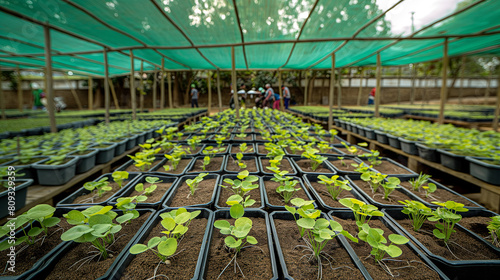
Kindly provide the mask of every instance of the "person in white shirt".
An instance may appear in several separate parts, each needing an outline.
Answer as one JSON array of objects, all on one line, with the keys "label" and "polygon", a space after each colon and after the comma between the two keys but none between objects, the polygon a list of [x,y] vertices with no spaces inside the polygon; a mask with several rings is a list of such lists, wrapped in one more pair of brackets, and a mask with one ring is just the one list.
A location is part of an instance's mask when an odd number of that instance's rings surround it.
[{"label": "person in white shirt", "polygon": [[284,101],[284,105],[285,109],[288,109],[289,105],[289,102],[291,98],[291,96],[289,88],[283,85],[282,84],[282,89]]}]

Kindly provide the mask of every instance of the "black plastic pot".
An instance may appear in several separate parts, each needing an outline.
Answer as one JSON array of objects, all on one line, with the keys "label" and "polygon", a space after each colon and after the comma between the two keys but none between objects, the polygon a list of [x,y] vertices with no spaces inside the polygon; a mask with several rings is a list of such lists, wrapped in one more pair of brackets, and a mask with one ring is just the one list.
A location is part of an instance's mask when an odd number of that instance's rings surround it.
[{"label": "black plastic pot", "polygon": [[376,138],[377,141],[383,144],[389,144],[387,134],[385,132],[378,130],[374,130],[374,131]]},{"label": "black plastic pot", "polygon": [[[60,247],[58,251],[53,254],[43,266],[41,266],[39,270],[32,274],[26,279],[33,280],[44,279],[48,276],[60,259],[64,258],[65,255],[70,252],[70,250],[80,243],[73,242],[64,242],[64,245]],[[130,240],[111,265],[104,275],[96,279],[100,280],[109,279],[111,272],[115,270],[118,265],[120,260],[129,252],[124,249],[126,249],[133,245],[137,238],[141,237],[147,226],[155,216],[156,211],[152,209],[138,209],[139,213],[141,214],[151,213],[151,214],[134,236]]]},{"label": "black plastic pot", "polygon": [[[162,207],[165,208],[169,207],[177,192],[180,187],[186,180],[190,179],[194,179],[197,175],[186,175],[179,178],[174,185],[170,188],[169,192],[162,203]],[[204,208],[211,209],[215,202],[218,187],[221,182],[220,181],[221,176],[217,174],[210,174],[206,176],[205,175],[204,180],[209,179],[215,179],[216,181],[213,190],[210,202],[202,204],[185,205],[182,207],[200,207]]]},{"label": "black plastic pot", "polygon": [[[10,188],[4,191],[0,192],[0,218],[5,217],[12,213],[11,217],[15,217],[14,212],[24,207],[26,202],[27,188],[33,183],[33,179],[16,179],[14,182],[18,183],[14,188]],[[9,200],[9,192],[13,191],[15,192],[14,200]],[[5,181],[4,179],[0,181]]]},{"label": "black plastic pot", "polygon": [[119,156],[123,154],[126,150],[126,146],[127,146],[128,139],[124,139],[118,142],[113,142],[117,144],[115,148],[115,152],[114,156]]},{"label": "black plastic pot", "polygon": [[[383,157],[380,159],[383,161],[389,162],[394,165],[399,167],[407,171],[409,173],[403,174],[386,174],[387,175],[391,177],[406,178],[413,178],[418,177],[418,174],[413,171],[410,169],[404,166],[389,158]],[[377,166],[372,167],[374,168],[370,168],[373,170],[380,173],[384,174],[386,173],[379,172],[377,169]]]},{"label": "black plastic pot", "polygon": [[104,148],[101,148],[91,147],[98,150],[98,152],[96,156],[96,164],[101,164],[106,163],[110,161],[114,158],[115,153],[115,149],[117,145],[116,143],[108,143],[109,146]]},{"label": "black plastic pot", "polygon": [[[472,217],[486,217],[490,218],[491,217],[498,216],[499,214],[489,210],[483,209],[472,209],[467,212],[462,212],[461,214],[463,218]],[[480,234],[473,232],[475,231],[470,230],[464,226],[463,226],[461,222],[457,223],[459,224],[463,230],[467,231],[476,236],[491,244],[491,239],[485,239],[485,236],[481,236]],[[497,246],[491,245],[495,247],[499,253],[500,255],[500,248],[496,247]],[[488,224],[484,224],[484,228],[485,228],[489,225]]]},{"label": "black plastic pot", "polygon": [[[135,186],[134,182],[141,173],[129,173],[129,179],[125,181],[125,185],[118,191],[113,195],[106,200],[101,202],[95,203],[72,203],[78,197],[87,194],[91,192],[83,187],[83,186],[77,190],[67,197],[60,201],[57,205],[57,207],[88,207],[96,205],[105,205],[115,197],[115,196],[120,194],[127,190],[131,185]],[[111,173],[107,173],[102,175],[98,178],[94,180],[95,182],[107,176],[109,182],[113,182],[113,179]]]},{"label": "black plastic pot", "polygon": [[[231,171],[227,169],[227,166],[230,162],[232,165],[232,161],[237,161],[236,156],[237,155],[227,155],[226,158],[224,166],[224,174],[236,174],[240,172],[240,171],[247,170],[247,169],[244,169],[236,171]],[[255,161],[256,170],[251,172],[248,170],[250,175],[259,175],[261,171],[260,170],[258,160],[258,158],[254,156],[243,156],[242,160],[245,161]]]},{"label": "black plastic pot", "polygon": [[419,143],[417,143],[415,144],[417,148],[418,154],[421,158],[432,162],[439,163],[440,163],[440,158],[439,153],[438,153],[436,148],[432,148],[425,145],[426,144]]},{"label": "black plastic pot", "polygon": [[[386,218],[398,228],[402,232],[409,237],[412,242],[422,250],[434,263],[438,267],[451,279],[496,279],[500,272],[500,260],[448,260],[431,252],[416,238],[409,232],[397,223],[398,220],[406,219],[408,216],[400,211],[386,209],[382,211],[386,214]],[[473,234],[468,231],[464,231],[474,238],[478,240],[494,250],[498,250],[494,246]],[[462,227],[456,224],[457,230]]]},{"label": "black plastic pot", "polygon": [[184,174],[187,175],[196,175],[200,173],[215,173],[220,174],[223,172],[225,165],[225,163],[227,159],[225,155],[217,155],[214,157],[221,157],[223,158],[220,169],[211,171],[191,171],[195,166],[197,161],[199,160],[199,161],[203,162],[204,156],[197,157],[193,158],[192,162],[191,163],[187,168],[188,171]]},{"label": "black plastic pot", "polygon": [[138,135],[132,135],[128,137],[128,141],[126,143],[126,150],[130,150],[136,146],[137,145],[137,141]]},{"label": "black plastic pot", "polygon": [[[263,175],[272,176],[273,176],[274,173],[269,171],[266,167],[263,166],[262,161],[264,159],[268,159],[265,157],[258,157],[258,162],[260,171]],[[298,174],[298,173],[294,165],[291,160],[287,157],[283,157],[282,162],[284,161],[288,161],[290,165],[292,170],[286,170],[290,172],[286,175],[289,176],[297,176]]]},{"label": "black plastic pot", "polygon": [[[222,206],[218,205],[219,200],[222,192],[223,187],[222,189],[221,185],[229,185],[224,183],[224,179],[228,178],[233,180],[238,179],[236,175],[222,175],[219,184],[216,189],[216,196],[214,202],[214,207],[216,210],[223,209],[228,209],[231,207],[226,204],[225,205],[225,201],[221,202]],[[255,204],[250,208],[263,209],[265,208],[265,192],[264,188],[260,183],[260,178],[258,175],[259,179],[258,181],[254,182],[254,184],[259,184],[259,188],[251,191],[247,194],[252,198],[254,199],[258,192],[260,195],[261,201],[260,205]]]},{"label": "black plastic pot", "polygon": [[494,185],[500,185],[500,165],[492,164],[482,160],[488,160],[488,158],[482,158],[468,157],[467,155],[466,159],[469,163],[470,169],[470,175],[481,180]]},{"label": "black plastic pot", "polygon": [[146,132],[139,132],[141,133],[137,133],[136,145],[142,144],[146,141],[145,134],[146,136]]},{"label": "black plastic pot", "polygon": [[391,134],[387,133],[388,142],[390,146],[397,149],[401,149],[401,144],[398,136],[395,136]]},{"label": "black plastic pot", "polygon": [[290,159],[295,166],[299,173],[299,175],[303,175],[307,174],[314,175],[327,175],[331,176],[336,174],[336,172],[334,168],[328,163],[328,160],[326,160],[319,166],[323,166],[322,167],[330,170],[332,172],[327,173],[317,172],[309,172],[302,170],[296,161],[304,160],[308,161],[308,159],[294,158],[290,158]]},{"label": "black plastic pot", "polygon": [[82,155],[77,154],[77,152],[70,153],[69,155],[77,155],[78,157],[78,161],[76,165],[76,171],[75,169],[76,174],[79,174],[84,173],[96,166],[96,156],[98,152],[98,150],[94,149],[88,149],[89,153]]},{"label": "black plastic pot", "polygon": [[[286,209],[284,205],[276,205],[270,204],[269,199],[267,195],[267,191],[265,188],[265,182],[267,181],[271,181],[271,179],[275,177],[271,176],[262,176],[259,181],[260,187],[265,189],[264,190],[264,196],[265,208],[269,211],[267,212],[276,211],[285,211]],[[306,195],[309,200],[314,200],[314,198],[310,193],[308,188],[306,187],[301,178],[297,177],[293,177],[293,180],[296,180],[300,183],[294,187],[299,187],[304,191]],[[314,205],[316,209],[318,206],[315,201]],[[289,206],[294,206],[290,204]]]},{"label": "black plastic pot", "polygon": [[374,140],[376,139],[376,136],[374,130],[370,128],[366,127],[364,128],[365,130],[365,137],[369,139]]},{"label": "black plastic pot", "polygon": [[[36,170],[31,166],[36,163],[43,161],[47,159],[47,157],[41,156],[35,156],[34,159],[38,159],[39,160],[33,163],[17,165],[18,164],[12,165],[17,162],[11,162],[10,165],[14,167],[16,171],[16,180],[19,179],[32,179],[34,185],[38,184],[38,176]],[[20,174],[24,174],[22,176],[18,175]]]},{"label": "black plastic pot", "polygon": [[[244,217],[255,218],[263,218],[265,219],[267,234],[267,245],[269,249],[269,260],[271,263],[273,274],[272,280],[278,280],[278,270],[276,261],[275,256],[272,233],[268,214],[262,210],[258,209],[250,209],[246,208],[245,211]],[[229,210],[218,210],[214,212],[214,221],[221,219],[231,219],[230,215]],[[207,261],[201,269],[203,273],[201,279],[206,279],[207,272],[208,268],[208,261],[211,255],[207,254]],[[212,238],[214,231],[219,229],[212,229],[210,236],[206,244],[207,248],[209,249],[212,242]],[[262,242],[259,246],[265,246]],[[230,271],[225,273],[232,273]]]},{"label": "black plastic pot", "polygon": [[400,142],[401,150],[407,154],[416,155],[418,154],[418,151],[416,146],[417,145],[415,144],[419,142],[408,140],[402,137],[397,138]]},{"label": "black plastic pot", "polygon": [[70,160],[64,164],[58,165],[51,165],[43,164],[50,159],[48,159],[36,163],[31,166],[36,170],[38,179],[40,185],[56,186],[65,184],[72,179],[75,175],[77,162],[80,158],[72,156],[67,156]]},{"label": "black plastic pot", "polygon": [[151,172],[158,175],[169,176],[177,176],[177,177],[185,175],[188,169],[192,164],[193,158],[191,157],[183,157],[182,160],[190,160],[190,162],[185,166],[183,170],[177,170],[179,171],[178,173],[170,172],[162,172],[158,171],[159,169],[168,163],[168,159],[164,158],[160,163],[155,166],[151,168],[149,172]]},{"label": "black plastic pot", "polygon": [[469,163],[465,158],[465,156],[459,155],[457,155],[451,152],[441,149],[437,149],[437,150],[440,155],[440,160],[442,165],[453,170],[465,173],[469,173]]}]

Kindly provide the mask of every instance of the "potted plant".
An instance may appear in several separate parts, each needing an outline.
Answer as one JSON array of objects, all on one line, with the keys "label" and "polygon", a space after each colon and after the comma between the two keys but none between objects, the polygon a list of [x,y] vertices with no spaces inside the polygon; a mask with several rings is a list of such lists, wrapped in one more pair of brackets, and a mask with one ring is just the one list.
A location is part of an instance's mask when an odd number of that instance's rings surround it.
[{"label": "potted plant", "polygon": [[65,154],[53,156],[48,159],[38,162],[32,165],[36,171],[38,180],[40,185],[49,185],[51,186],[62,185],[66,183],[72,179],[75,175],[76,171],[76,165],[78,161],[78,157],[70,156],[66,156]]}]

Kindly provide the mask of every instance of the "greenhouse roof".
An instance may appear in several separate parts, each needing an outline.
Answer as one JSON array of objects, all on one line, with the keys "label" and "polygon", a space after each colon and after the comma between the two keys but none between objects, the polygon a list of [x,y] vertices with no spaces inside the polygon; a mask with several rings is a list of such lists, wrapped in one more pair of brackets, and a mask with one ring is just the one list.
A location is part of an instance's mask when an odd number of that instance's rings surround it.
[{"label": "greenhouse roof", "polygon": [[330,55],[336,53],[336,67],[346,67],[372,65],[376,64],[376,54],[380,52],[382,65],[399,65],[436,60],[442,57],[445,38],[449,41],[449,56],[469,55],[474,53],[499,54],[500,41],[500,0],[466,0],[444,13],[423,16],[414,32],[397,28],[400,23],[392,20],[412,6],[419,5],[423,0],[177,0],[0,0],[0,67],[41,68],[45,66],[44,51],[44,26],[50,27],[53,66],[55,70],[70,70],[76,73],[98,76],[104,76],[103,49],[108,49],[109,75],[129,74],[131,66],[130,49],[135,57],[134,68],[139,71],[142,60],[145,71],[159,69],[163,57],[167,70],[231,70],[231,47],[235,47],[235,59],[236,69],[294,69],[329,69],[331,65]]}]

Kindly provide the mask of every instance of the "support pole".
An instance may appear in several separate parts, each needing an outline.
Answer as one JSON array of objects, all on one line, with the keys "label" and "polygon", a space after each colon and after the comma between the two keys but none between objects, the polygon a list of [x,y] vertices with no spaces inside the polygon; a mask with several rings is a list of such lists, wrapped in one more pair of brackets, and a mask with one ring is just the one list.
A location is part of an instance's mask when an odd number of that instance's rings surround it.
[{"label": "support pole", "polygon": [[110,111],[109,113],[110,107],[110,93],[109,78],[108,59],[107,55],[107,51],[105,48],[103,53],[104,55],[105,78],[104,81],[105,105],[105,120],[106,124],[109,124],[110,120]]},{"label": "support pole", "polygon": [[23,112],[23,94],[22,83],[22,79],[20,69],[18,65],[17,69],[18,85],[17,89],[18,99],[18,107],[20,112]]},{"label": "support pole", "polygon": [[236,83],[237,79],[236,81],[235,59],[235,53],[234,46],[232,46],[231,49],[232,69],[232,82],[233,98],[235,106],[236,118],[237,121],[239,121],[239,103],[237,91]]},{"label": "support pole", "polygon": [[162,110],[164,109],[165,99],[165,89],[164,80],[165,76],[164,65],[165,60],[163,56],[162,58],[161,66],[161,70],[160,89],[160,109]]},{"label": "support pole", "polygon": [[154,112],[156,110],[157,92],[157,81],[158,72],[156,70],[152,73],[154,74],[153,83],[153,89],[152,106]]},{"label": "support pole", "polygon": [[283,100],[282,87],[281,88],[282,82],[282,78],[281,74],[282,74],[280,70],[278,70],[278,82],[280,101],[280,110],[283,111],[284,111],[284,104]]},{"label": "support pole", "polygon": [[500,106],[500,74],[497,81],[497,96],[495,109],[495,113],[492,125],[493,130],[497,132],[498,132],[498,126],[499,128],[498,122],[499,124]]},{"label": "support pole", "polygon": [[89,76],[88,79],[88,110],[93,110],[93,80],[91,76]]},{"label": "support pole", "polygon": [[466,57],[464,56],[462,56],[462,67],[460,70],[460,78],[461,78],[460,82],[459,97],[459,101],[458,99],[459,104],[462,104],[463,93],[464,89],[465,68],[466,61]]},{"label": "support pole", "polygon": [[136,100],[136,96],[135,77],[134,58],[133,51],[131,50],[130,49],[131,66],[130,85],[131,99],[132,115],[132,119],[135,120],[136,120],[136,106],[137,108]]},{"label": "support pole", "polygon": [[341,109],[342,90],[341,88],[342,70],[344,69],[340,68],[339,71],[338,79],[337,84],[338,89],[337,100],[337,105],[338,109]]},{"label": "support pole", "polygon": [[143,65],[144,61],[141,60],[140,75],[140,109],[140,113],[142,113],[144,108],[144,91],[143,74]]},{"label": "support pole", "polygon": [[485,92],[484,101],[483,103],[486,105],[488,104],[488,100],[487,99],[489,98],[490,86],[490,82],[491,80],[489,74],[486,79],[487,85]]},{"label": "support pole", "polygon": [[170,109],[173,109],[173,102],[172,89],[172,85],[171,72],[169,71],[167,76],[168,84],[169,106]]},{"label": "support pole", "polygon": [[108,79],[108,80],[110,87],[111,91],[115,106],[116,109],[120,109],[119,103],[117,97],[114,85],[111,78]]},{"label": "support pole", "polygon": [[211,81],[212,77],[211,75],[211,71],[208,71],[207,77],[208,81],[207,80],[208,90],[208,102],[207,115],[209,116],[211,111],[212,99],[212,90]]},{"label": "support pole", "polygon": [[0,70],[0,101],[1,113],[1,117],[4,121],[6,119],[5,108],[5,100],[2,86],[2,82],[1,67]]},{"label": "support pole", "polygon": [[50,29],[48,26],[44,26],[45,47],[44,52],[45,50],[46,82],[47,103],[47,108],[50,122],[51,132],[56,134],[57,130],[55,115],[54,92],[53,86],[52,67],[51,41],[50,34]]},{"label": "support pole", "polygon": [[305,73],[305,82],[304,99],[304,106],[307,106],[308,102],[307,103],[308,97],[308,81],[309,83],[307,75],[308,75],[308,74],[307,70]]},{"label": "support pole", "polygon": [[363,68],[361,68],[361,70],[359,80],[359,88],[357,102],[357,106],[359,106],[361,105],[362,91],[362,83],[365,69]]},{"label": "support pole", "polygon": [[447,78],[448,56],[448,38],[445,38],[443,55],[442,72],[442,83],[440,101],[440,109],[438,121],[439,125],[444,123],[444,116],[445,104],[447,100]]},{"label": "support pole", "polygon": [[397,104],[399,105],[401,101],[401,82],[402,68],[400,65],[398,68],[398,80],[397,84],[398,88],[397,97]]},{"label": "support pole", "polygon": [[416,84],[415,86],[416,81],[417,69],[417,64],[415,63],[416,64],[411,64],[413,65],[412,86],[410,94],[410,104],[413,105],[414,103],[415,94],[416,88]]},{"label": "support pole", "polygon": [[66,80],[71,92],[74,99],[76,103],[79,110],[83,110],[83,108],[77,93],[75,89],[72,86],[71,82],[68,77],[68,76],[65,75]]},{"label": "support pole", "polygon": [[376,82],[375,102],[375,109],[374,116],[376,117],[380,117],[379,109],[381,96],[381,78],[382,70],[380,53],[377,53],[377,63]]},{"label": "support pole", "polygon": [[221,71],[217,70],[217,86],[218,96],[219,108],[219,112],[222,112],[222,99],[221,95],[220,80],[220,72]]},{"label": "support pole", "polygon": [[333,129],[333,101],[334,97],[335,79],[335,53],[333,53],[332,56],[331,75],[330,83],[329,102],[329,111],[328,128],[329,130]]}]

